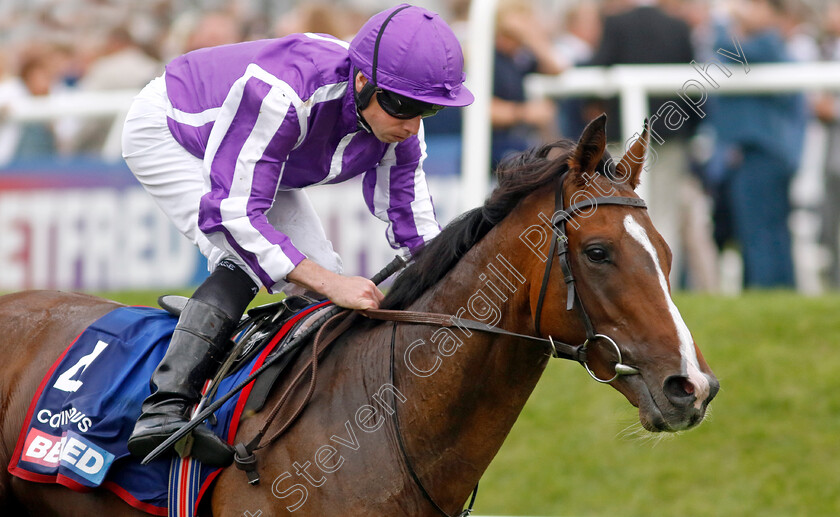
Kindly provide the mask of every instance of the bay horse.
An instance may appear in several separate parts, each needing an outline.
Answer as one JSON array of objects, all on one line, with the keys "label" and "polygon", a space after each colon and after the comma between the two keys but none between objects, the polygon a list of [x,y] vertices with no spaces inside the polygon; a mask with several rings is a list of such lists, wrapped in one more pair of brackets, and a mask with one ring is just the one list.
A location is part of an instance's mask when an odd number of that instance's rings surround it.
[{"label": "bay horse", "polygon": [[[589,124],[578,142],[564,140],[526,153],[505,163],[498,171],[499,184],[483,206],[465,214],[451,224],[422,251],[389,291],[383,308],[448,314],[480,321],[506,331],[571,343],[584,343],[588,325],[607,338],[589,349],[585,364],[595,378],[610,382],[638,411],[641,424],[650,432],[686,430],[700,423],[719,385],[672,301],[668,281],[671,253],[649,218],[636,193],[648,143],[647,130],[615,166],[605,149],[604,115]],[[432,516],[457,514],[502,444],[551,357],[551,346],[517,336],[455,327],[364,320],[341,336],[319,365],[317,383],[307,410],[278,442],[257,452],[261,484],[247,485],[245,473],[229,467],[221,473],[201,513],[214,516],[273,515],[395,515]],[[7,465],[31,398],[46,371],[72,339],[95,320],[119,304],[85,295],[50,292],[26,292],[0,297],[0,354],[5,358],[0,383],[0,459]],[[10,477],[5,468],[0,476],[0,512],[4,515],[144,515],[105,490],[81,493]],[[606,197],[627,201],[588,207],[562,219],[567,247],[557,243],[550,227],[557,205],[570,208],[581,200]],[[236,440],[248,442],[266,419],[264,412],[243,419]],[[546,267],[555,251],[565,249],[568,267]],[[292,375],[273,388],[268,403],[276,402]],[[292,399],[302,400],[307,386],[299,386]],[[563,280],[573,275],[573,289]],[[567,308],[568,296],[577,297]]]}]

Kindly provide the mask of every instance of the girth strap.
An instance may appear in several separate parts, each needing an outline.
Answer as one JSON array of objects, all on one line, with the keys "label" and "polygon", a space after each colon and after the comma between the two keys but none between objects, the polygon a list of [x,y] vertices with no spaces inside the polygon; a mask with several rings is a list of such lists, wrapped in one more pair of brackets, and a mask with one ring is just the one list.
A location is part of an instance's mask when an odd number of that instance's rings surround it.
[{"label": "girth strap", "polygon": [[[343,310],[330,317],[319,329],[312,343],[312,359],[300,369],[271,411],[257,435],[246,444],[238,443],[235,447],[235,461],[237,468],[246,472],[250,485],[259,485],[260,477],[257,468],[257,462],[254,451],[264,448],[280,438],[294,423],[310,400],[317,382],[318,360],[332,343],[348,329],[356,318],[356,312],[347,310]],[[282,426],[263,442],[263,438],[290,396],[298,386],[304,375],[311,370],[309,387],[304,399]],[[336,322],[335,326],[330,328]]]}]

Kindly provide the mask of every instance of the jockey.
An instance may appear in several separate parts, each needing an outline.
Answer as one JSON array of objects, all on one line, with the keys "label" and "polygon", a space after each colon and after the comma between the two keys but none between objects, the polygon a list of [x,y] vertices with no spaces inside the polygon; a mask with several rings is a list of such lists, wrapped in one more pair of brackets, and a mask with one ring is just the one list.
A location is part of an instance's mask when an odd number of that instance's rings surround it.
[{"label": "jockey", "polygon": [[[449,106],[466,106],[474,99],[465,86],[461,46],[450,28],[436,13],[404,3],[373,16],[349,44],[331,36],[310,33],[197,50],[177,58],[137,96],[127,116],[123,137],[123,155],[132,172],[180,231],[201,249],[212,272],[186,303],[165,356],[151,378],[151,391],[127,445],[132,455],[145,456],[186,422],[204,384],[230,349],[230,335],[261,285],[273,293],[314,290],[341,307],[360,309],[377,308],[384,295],[366,278],[341,275],[342,267],[303,188],[311,185],[339,183],[363,174],[363,194],[370,211],[388,224],[387,235],[391,245],[410,255],[439,233],[422,165],[426,154],[421,119]],[[193,457],[209,465],[226,465],[232,460],[231,447],[202,425],[194,431]]]}]

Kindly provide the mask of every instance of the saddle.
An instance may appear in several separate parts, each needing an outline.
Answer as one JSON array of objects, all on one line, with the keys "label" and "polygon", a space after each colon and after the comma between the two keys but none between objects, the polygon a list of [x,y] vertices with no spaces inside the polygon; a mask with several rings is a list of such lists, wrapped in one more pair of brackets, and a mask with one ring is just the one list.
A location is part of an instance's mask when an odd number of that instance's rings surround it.
[{"label": "saddle", "polygon": [[[320,301],[301,295],[287,297],[280,301],[258,306],[251,309],[243,316],[234,334],[235,345],[213,379],[212,386],[217,386],[220,380],[236,372],[263,350],[277,334],[295,315]],[[259,412],[264,406],[268,393],[281,374],[300,354],[302,346],[288,353],[285,346],[303,330],[310,327],[321,315],[322,309],[313,312],[299,321],[275,344],[274,349],[268,357],[272,357],[285,354],[283,358],[276,361],[255,380],[245,407],[246,411]],[[176,317],[180,315],[187,302],[187,297],[176,295],[164,295],[158,298],[159,306]],[[212,398],[216,391],[210,391],[204,398]]]},{"label": "saddle", "polygon": [[[280,301],[252,308],[244,315],[234,333],[235,346],[224,361],[212,381],[210,390],[205,393],[195,412],[199,413],[216,394],[216,389],[223,379],[250,363],[266,348],[272,350],[262,363],[271,363],[254,380],[244,406],[244,412],[256,413],[263,409],[269,393],[284,371],[290,368],[301,354],[304,346],[293,346],[295,339],[305,331],[316,332],[324,322],[323,315],[332,309],[332,305],[325,302],[313,310],[313,306],[320,301],[304,296],[292,296]],[[237,468],[246,473],[249,484],[256,485],[260,480],[254,451],[275,441],[289,428],[300,415],[312,394],[318,359],[328,348],[319,349],[317,336],[311,344],[313,356],[309,365],[312,369],[312,380],[305,400],[290,416],[280,428],[268,438],[268,443],[261,445],[262,439],[282,407],[290,390],[295,387],[307,368],[300,371],[278,404],[274,407],[260,432],[249,443],[236,443],[234,459]],[[159,305],[174,316],[179,316],[188,299],[181,296],[165,295],[158,299]],[[310,309],[306,316],[299,319],[289,326],[294,317],[306,309]],[[338,333],[327,339],[328,343],[343,331],[338,329]],[[211,424],[215,424],[215,414],[208,418]]]}]

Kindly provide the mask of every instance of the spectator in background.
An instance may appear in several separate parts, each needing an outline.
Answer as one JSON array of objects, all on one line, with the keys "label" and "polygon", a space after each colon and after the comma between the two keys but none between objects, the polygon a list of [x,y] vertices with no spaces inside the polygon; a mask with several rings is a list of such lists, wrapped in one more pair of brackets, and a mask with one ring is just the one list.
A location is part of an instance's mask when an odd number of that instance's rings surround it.
[{"label": "spectator in background", "polygon": [[[840,288],[840,96],[836,93],[821,93],[814,98],[813,112],[827,128],[827,151],[825,159],[824,182],[824,195],[821,213],[823,223],[820,234],[820,242],[828,249],[830,260],[828,275],[829,284],[834,288]],[[824,29],[825,37],[821,50],[823,58],[828,61],[840,61],[840,3],[827,5],[824,19]]]},{"label": "spectator in background", "polygon": [[471,0],[447,0],[447,5],[449,13],[448,18],[448,22],[456,35],[463,46],[466,46],[468,34],[469,14]]},{"label": "spectator in background", "polygon": [[820,60],[820,49],[816,39],[816,29],[810,21],[811,12],[809,7],[800,0],[787,0],[784,4],[785,15],[780,18],[780,30],[786,42],[786,50],[789,58],[795,62],[814,62]]},{"label": "spectator in background", "polygon": [[25,88],[20,78],[10,73],[11,66],[9,56],[0,47],[0,168],[11,161],[14,156],[19,138],[20,129],[18,125],[7,121],[9,111],[15,101],[27,95]]},{"label": "spectator in background", "polygon": [[84,90],[93,91],[117,89],[134,89],[144,86],[162,71],[163,67],[161,63],[147,54],[134,40],[128,29],[122,25],[109,31],[106,41],[98,56],[92,61],[79,82],[79,87]]},{"label": "spectator in background", "polygon": [[507,153],[525,150],[539,143],[542,135],[543,140],[554,139],[555,105],[547,99],[526,100],[523,78],[530,73],[559,74],[564,69],[556,60],[549,35],[542,22],[535,14],[530,3],[523,0],[502,0],[497,11],[493,88],[491,107],[492,140],[491,145],[491,163],[494,168]]},{"label": "spectator in background", "polygon": [[[87,70],[78,82],[78,90],[90,92],[124,89],[139,90],[163,71],[163,64],[151,57],[136,43],[125,26],[119,26],[110,31],[98,57],[92,61]],[[70,137],[71,152],[78,153],[99,154],[110,130],[114,123],[112,116],[104,119],[85,119]]]},{"label": "spectator in background", "polygon": [[[50,58],[50,49],[39,46],[29,50],[21,60],[19,76],[25,89],[25,96],[36,97],[42,97],[48,95],[55,78],[55,70]],[[27,122],[19,125],[19,138],[13,154],[13,160],[28,160],[49,157],[55,155],[57,151],[57,145],[53,125],[48,122]]]},{"label": "spectator in background", "polygon": [[[652,128],[657,136],[652,139],[647,183],[650,187],[647,201],[653,222],[671,248],[674,258],[671,273],[672,285],[688,285],[699,290],[712,291],[718,289],[716,256],[711,236],[707,203],[698,180],[691,175],[688,166],[688,140],[693,133],[695,122],[690,118],[674,131],[667,130],[662,121],[653,121]],[[631,0],[629,9],[604,19],[603,36],[591,64],[598,66],[608,66],[622,64],[688,64],[694,59],[690,28],[684,21],[668,14],[651,0]],[[612,112],[610,134],[619,136],[620,132],[617,103],[612,103],[608,109]],[[650,114],[657,113],[668,99],[652,98],[650,102]]]},{"label": "spectator in background", "polygon": [[715,25],[712,20],[714,15],[712,5],[706,0],[682,0],[676,5],[672,6],[671,14],[687,23],[690,29],[694,58],[699,63],[705,63],[717,55],[712,47],[716,40]]},{"label": "spectator in background", "polygon": [[351,28],[343,25],[338,8],[321,2],[309,2],[293,9],[280,18],[275,27],[275,37],[280,37],[291,34],[308,32],[334,35],[346,41],[350,40],[358,27]]},{"label": "spectator in background", "polygon": [[571,65],[585,65],[591,61],[601,40],[602,34],[602,26],[601,15],[597,4],[591,0],[584,0],[570,7],[564,14],[561,33],[555,38],[554,47],[556,58],[559,62],[566,62]]},{"label": "spectator in background", "polygon": [[237,17],[222,11],[211,11],[202,14],[198,19],[194,27],[187,38],[184,52],[189,52],[194,50],[241,42],[243,37],[243,33],[241,24]]},{"label": "spectator in background", "polygon": [[[744,266],[744,286],[749,287],[793,287],[795,283],[791,247],[789,186],[798,166],[802,148],[805,120],[804,100],[802,95],[744,95],[711,97],[708,120],[715,130],[717,141],[715,154],[722,162],[719,167],[709,169],[707,176],[716,193],[715,232],[719,246],[734,238],[740,245]],[[737,37],[743,52],[751,64],[789,61],[780,27],[785,14],[782,0],[736,0],[732,5],[732,24],[721,30],[715,47],[731,48],[732,36]]]},{"label": "spectator in background", "polygon": [[[597,4],[591,0],[583,0],[565,12],[562,27],[562,32],[554,39],[554,49],[556,58],[560,63],[564,63],[569,66],[579,66],[588,64],[592,59],[601,39],[602,33],[602,26],[601,15]],[[589,103],[583,99],[575,98],[558,101],[559,113],[558,121],[561,134],[573,139],[578,137],[588,122],[599,115],[602,111],[587,109]]]},{"label": "spectator in background", "polygon": [[161,53],[166,61],[190,51],[222,45],[243,42],[244,24],[236,15],[223,11],[210,11],[206,12],[192,11],[186,11],[177,16],[173,21],[169,29],[166,39],[162,44]]}]

